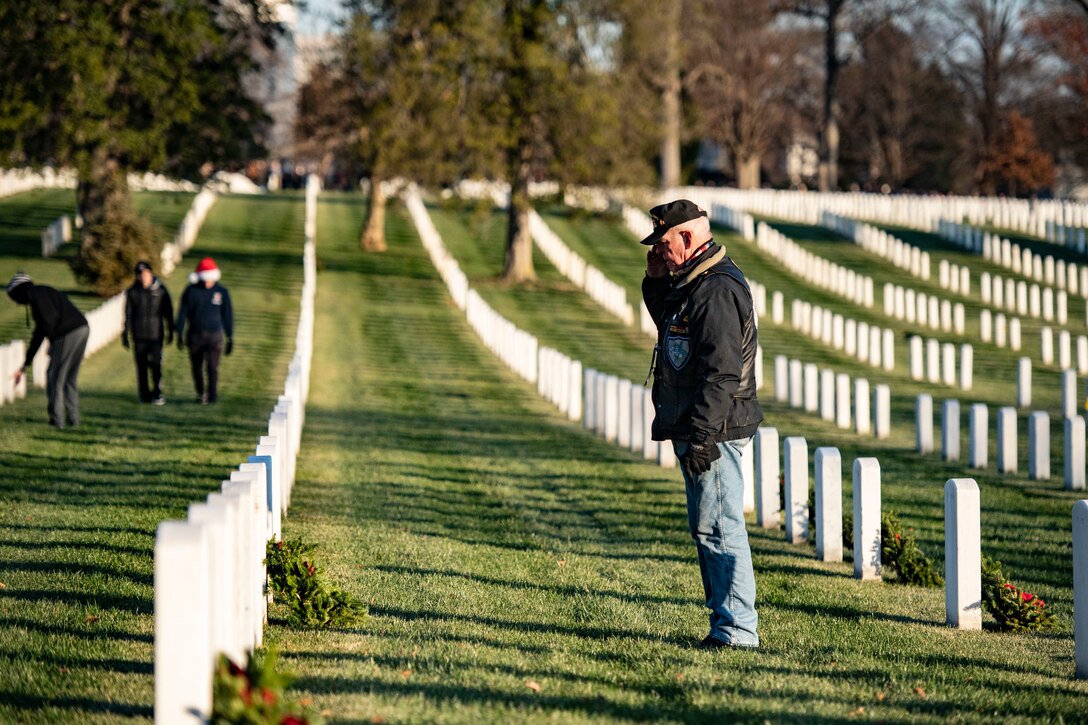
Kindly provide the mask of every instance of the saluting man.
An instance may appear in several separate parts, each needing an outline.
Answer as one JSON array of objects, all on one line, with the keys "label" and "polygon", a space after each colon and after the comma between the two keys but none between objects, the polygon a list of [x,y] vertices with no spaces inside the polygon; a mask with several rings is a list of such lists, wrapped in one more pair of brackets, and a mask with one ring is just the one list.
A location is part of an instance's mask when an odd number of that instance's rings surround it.
[{"label": "saluting man", "polygon": [[197,401],[203,404],[211,404],[217,402],[218,368],[221,354],[230,355],[232,351],[233,325],[233,316],[229,291],[219,283],[221,273],[212,257],[206,257],[199,262],[180,301],[176,323],[179,349],[188,344],[192,373]]},{"label": "saluting man", "polygon": [[655,411],[651,437],[658,441],[671,441],[684,474],[690,536],[695,542],[709,616],[709,633],[699,644],[704,648],[758,647],[755,579],[743,512],[742,449],[749,444],[763,417],[756,393],[754,362],[757,345],[757,324],[749,285],[738,267],[713,240],[706,212],[689,200],[681,199],[650,209],[654,231],[641,242],[650,246],[642,289],[645,302],[659,332],[655,351],[653,396]]}]

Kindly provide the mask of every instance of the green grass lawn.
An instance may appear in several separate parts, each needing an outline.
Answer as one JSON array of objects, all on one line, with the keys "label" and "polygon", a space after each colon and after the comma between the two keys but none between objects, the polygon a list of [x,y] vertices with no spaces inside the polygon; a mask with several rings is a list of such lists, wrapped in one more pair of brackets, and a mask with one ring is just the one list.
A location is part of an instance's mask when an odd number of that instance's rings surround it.
[{"label": "green grass lawn", "polygon": [[[388,253],[363,255],[357,247],[363,203],[351,197],[324,195],[319,209],[319,274],[315,367],[293,507],[285,534],[313,540],[333,577],[369,603],[372,617],[359,629],[313,633],[273,624],[266,639],[282,650],[284,666],[299,675],[294,689],[341,722],[557,722],[910,721],[1073,721],[1083,717],[1088,684],[1072,680],[1069,508],[1075,497],[1050,485],[981,473],[984,550],[1011,565],[1017,579],[1051,601],[1063,621],[1063,629],[1047,636],[954,631],[944,627],[944,591],[856,582],[848,565],[818,563],[810,547],[786,545],[780,531],[752,530],[763,647],[759,652],[703,652],[693,648],[706,626],[694,549],[687,535],[680,475],[643,462],[566,421],[482,347],[443,288],[401,207],[393,206],[387,219]],[[514,291],[494,281],[501,259],[501,221],[448,209],[435,211],[435,223],[475,284],[496,309],[569,354],[592,353],[629,377],[643,371],[649,342],[615,322],[540,264],[538,285]],[[847,464],[859,453],[881,458],[885,505],[898,509],[932,556],[943,555],[943,480],[965,470],[915,456],[904,444],[905,435],[878,444],[860,440],[813,419],[769,405],[769,421],[788,434],[807,434],[811,445],[839,445]],[[804,340],[777,342],[804,351]]]},{"label": "green grass lawn", "polygon": [[[104,301],[75,279],[69,265],[76,252],[76,243],[65,244],[52,258],[41,258],[40,236],[44,228],[62,215],[74,215],[75,191],[65,189],[42,189],[0,198],[0,276],[4,285],[16,270],[26,271],[38,282],[63,290],[82,311],[89,311]],[[192,202],[194,194],[186,192],[133,192],[134,208],[154,224],[164,241],[171,240]],[[0,342],[29,337],[24,311],[5,298],[0,303]]]},{"label": "green grass lawn", "polygon": [[[187,356],[174,348],[166,350],[164,393],[170,403],[161,408],[137,404],[132,356],[117,343],[88,360],[80,372],[83,426],[58,433],[46,425],[44,392],[34,389],[27,400],[0,408],[0,628],[0,722],[109,722],[151,719],[153,698],[153,549],[155,528],[161,520],[184,517],[188,505],[205,497],[252,451],[280,392],[293,349],[302,279],[303,197],[223,197],[210,212],[191,256],[214,255],[223,271],[223,282],[231,291],[236,317],[235,352],[222,363],[220,404],[204,407],[193,403]],[[175,274],[168,285],[175,300],[181,295],[185,275]]]}]

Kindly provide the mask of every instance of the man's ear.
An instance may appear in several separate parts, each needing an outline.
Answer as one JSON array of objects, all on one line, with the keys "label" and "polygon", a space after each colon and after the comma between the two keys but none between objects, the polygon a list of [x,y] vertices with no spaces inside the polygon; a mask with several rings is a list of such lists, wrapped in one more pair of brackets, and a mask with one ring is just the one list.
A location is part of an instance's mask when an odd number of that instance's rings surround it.
[{"label": "man's ear", "polygon": [[689,248],[692,244],[693,236],[691,232],[687,230],[682,230],[679,232],[684,242],[685,248]]}]

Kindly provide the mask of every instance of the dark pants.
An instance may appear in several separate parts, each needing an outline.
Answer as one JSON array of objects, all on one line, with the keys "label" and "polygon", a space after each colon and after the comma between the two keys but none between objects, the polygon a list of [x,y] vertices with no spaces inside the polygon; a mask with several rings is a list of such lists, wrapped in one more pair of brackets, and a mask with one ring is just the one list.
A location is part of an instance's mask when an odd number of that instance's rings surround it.
[{"label": "dark pants", "polygon": [[79,398],[77,387],[79,369],[83,359],[89,335],[89,327],[85,325],[50,341],[50,360],[47,370],[46,388],[48,403],[49,423],[61,429],[67,424],[75,426],[80,423]]},{"label": "dark pants", "polygon": [[[139,396],[141,402],[150,402],[161,394],[160,384],[163,347],[162,340],[150,340],[144,341],[136,340],[133,344],[136,367]],[[151,385],[148,384],[148,372],[151,376]]]},{"label": "dark pants", "polygon": [[[223,335],[221,330],[213,332],[190,332],[188,338],[192,375],[197,396],[209,402],[215,402],[217,397],[218,367],[223,348]],[[205,367],[207,375],[207,384],[204,377]]]}]

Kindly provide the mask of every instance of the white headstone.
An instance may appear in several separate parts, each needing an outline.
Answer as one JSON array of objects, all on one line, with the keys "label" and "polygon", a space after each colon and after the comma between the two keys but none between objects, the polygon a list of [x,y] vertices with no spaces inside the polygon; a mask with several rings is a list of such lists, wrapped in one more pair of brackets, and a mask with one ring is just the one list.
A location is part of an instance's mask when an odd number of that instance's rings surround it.
[{"label": "white headstone", "polygon": [[941,344],[931,336],[926,342],[926,380],[930,382],[941,382]]},{"label": "white headstone", "polygon": [[819,447],[815,453],[815,506],[816,528],[816,555],[820,561],[842,562],[842,503],[841,480],[841,459],[838,449],[833,447]]},{"label": "white headstone", "polygon": [[1066,490],[1085,490],[1085,418],[1078,415],[1064,420],[1064,482]]},{"label": "white headstone", "polygon": [[1032,381],[1031,360],[1027,357],[1020,357],[1018,363],[1017,394],[1017,407],[1022,408],[1028,408],[1031,406],[1032,394]]},{"label": "white headstone", "polygon": [[661,441],[658,446],[658,466],[664,468],[675,468],[677,463],[674,446],[668,441]]},{"label": "white headstone", "polygon": [[1049,414],[1043,410],[1030,413],[1028,426],[1029,430],[1029,479],[1034,480],[1048,480],[1050,476],[1050,425]]},{"label": "white headstone", "polygon": [[596,410],[596,381],[597,371],[592,368],[584,368],[583,373],[583,388],[584,404],[583,402],[584,413],[583,418],[584,428],[588,430],[595,430],[596,426],[595,414]]},{"label": "white headstone", "polygon": [[890,329],[884,329],[882,333],[882,366],[885,371],[890,371],[894,370],[894,363],[895,359],[894,350],[894,332]]},{"label": "white headstone", "polygon": [[890,437],[890,424],[891,420],[890,409],[890,389],[888,385],[884,384],[879,384],[875,386],[873,398],[874,399],[873,420],[874,436],[879,439],[884,439]]},{"label": "white headstone", "polygon": [[834,371],[828,368],[824,368],[821,372],[820,379],[820,405],[819,403],[820,416],[823,420],[831,422],[835,420],[835,398],[836,390],[835,375]]},{"label": "white headstone", "polygon": [[656,414],[652,396],[652,391],[647,388],[642,388],[643,398],[643,460],[658,460],[660,443],[652,438],[652,424]]},{"label": "white headstone", "polygon": [[630,428],[630,449],[634,452],[641,452],[643,448],[645,428],[644,423],[644,407],[643,402],[644,388],[637,384],[631,386],[629,392]]},{"label": "white headstone", "polygon": [[982,630],[981,563],[980,495],[978,487],[974,479],[949,479],[945,486],[946,623],[950,626],[967,630]]},{"label": "white headstone", "polygon": [[862,377],[854,380],[854,417],[856,433],[860,435],[868,435],[871,431],[870,394],[870,387],[868,381]]},{"label": "white headstone", "polygon": [[910,376],[912,380],[921,381],[924,376],[924,366],[923,341],[920,336],[914,335],[909,340]]},{"label": "white headstone", "polygon": [[960,408],[958,400],[945,400],[942,407],[942,459],[946,461],[957,461],[960,457]]},{"label": "white headstone", "polygon": [[959,385],[962,390],[970,390],[973,386],[973,347],[966,343],[961,345],[960,354],[960,370]]},{"label": "white headstone", "polygon": [[842,373],[836,374],[836,387],[835,418],[837,427],[844,430],[848,430],[851,426],[851,415],[850,378],[848,374]]},{"label": "white headstone", "polygon": [[630,447],[632,433],[631,428],[632,418],[630,404],[632,384],[630,380],[620,379],[618,385],[617,407],[618,429],[616,440],[619,446],[626,448]]},{"label": "white headstone", "polygon": [[1075,370],[1064,370],[1061,374],[1062,415],[1063,419],[1077,415],[1077,400],[1078,388]]},{"label": "white headstone", "polygon": [[211,625],[207,535],[204,526],[180,521],[164,521],[157,527],[154,560],[154,606],[155,628],[154,651],[154,712],[159,722],[198,724],[209,721],[211,716],[213,660],[209,634]]},{"label": "white headstone", "polygon": [[819,371],[817,365],[813,363],[807,363],[803,365],[804,377],[804,411],[813,413],[817,411],[819,407]]},{"label": "white headstone", "polygon": [[919,394],[916,398],[916,449],[919,454],[933,453],[933,417],[932,396],[928,394]]},{"label": "white headstone", "polygon": [[609,375],[606,379],[604,419],[604,437],[609,442],[616,442],[618,436],[620,415],[619,404],[620,379],[614,375]]},{"label": "white headstone", "polygon": [[784,464],[785,504],[787,509],[785,513],[785,540],[794,544],[808,543],[808,449],[806,440],[802,437],[787,437],[784,443]]},{"label": "white headstone", "polygon": [[789,362],[789,405],[793,408],[801,408],[804,403],[803,372],[803,365],[800,360],[792,359]]},{"label": "white headstone", "polygon": [[956,383],[956,352],[954,343],[945,343],[941,345],[941,380],[945,385],[954,386]]},{"label": "white headstone", "polygon": [[786,402],[789,398],[789,370],[788,372],[789,361],[785,355],[775,355],[774,399],[778,402]]},{"label": "white headstone", "polygon": [[1073,600],[1073,615],[1075,675],[1077,679],[1088,679],[1088,500],[1079,500],[1073,506],[1072,516]]},{"label": "white headstone", "polygon": [[1022,346],[1021,323],[1020,319],[1013,317],[1009,322],[1009,347],[1014,351],[1019,351]]},{"label": "white headstone", "polygon": [[869,580],[880,580],[882,571],[881,558],[881,496],[880,467],[877,458],[857,458],[853,465],[853,520],[854,524],[853,543],[854,576],[858,579]]},{"label": "white headstone", "polygon": [[755,505],[755,464],[754,445],[750,439],[740,447],[743,488],[743,512],[746,513],[754,511]]},{"label": "white headstone", "polygon": [[780,488],[779,437],[776,429],[769,427],[759,427],[755,436],[756,484],[756,514],[757,524],[764,528],[777,528],[779,524],[779,492]]},{"label": "white headstone", "polygon": [[1016,472],[1018,467],[1017,462],[1017,422],[1016,409],[1011,407],[1003,407],[998,411],[997,428],[997,468],[999,473]]},{"label": "white headstone", "polygon": [[1042,364],[1046,365],[1050,365],[1054,363],[1054,345],[1053,332],[1050,327],[1045,326],[1041,328],[1040,339],[1040,356]]},{"label": "white headstone", "polygon": [[1065,370],[1072,367],[1072,362],[1071,337],[1069,331],[1061,330],[1058,336],[1058,365],[1060,369]]},{"label": "white headstone", "polygon": [[988,467],[988,407],[984,404],[972,404],[969,409],[969,465],[973,468],[982,469]]}]

